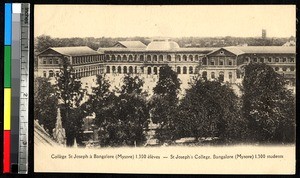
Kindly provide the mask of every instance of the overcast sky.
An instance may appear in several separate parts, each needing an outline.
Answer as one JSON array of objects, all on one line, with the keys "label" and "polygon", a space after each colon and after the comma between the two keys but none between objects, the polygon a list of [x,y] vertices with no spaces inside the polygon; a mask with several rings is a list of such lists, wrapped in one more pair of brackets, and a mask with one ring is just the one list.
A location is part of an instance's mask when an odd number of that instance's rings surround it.
[{"label": "overcast sky", "polygon": [[267,29],[267,37],[286,37],[295,36],[296,30],[296,10],[294,5],[262,5],[258,6],[250,5],[239,6],[227,5],[177,6],[127,6],[79,5],[35,5],[34,13],[34,36],[45,35],[49,35],[52,37],[132,37],[136,36],[151,37],[188,37],[192,36],[197,37],[230,36],[241,37],[256,37],[261,36],[262,29]]}]

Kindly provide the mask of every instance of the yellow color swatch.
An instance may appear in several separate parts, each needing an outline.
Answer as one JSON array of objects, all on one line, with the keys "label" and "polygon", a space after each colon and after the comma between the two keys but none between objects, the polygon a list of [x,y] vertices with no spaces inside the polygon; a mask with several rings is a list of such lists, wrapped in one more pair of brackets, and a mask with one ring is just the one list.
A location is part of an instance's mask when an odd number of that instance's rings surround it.
[{"label": "yellow color swatch", "polygon": [[11,88],[4,88],[4,130],[10,130],[11,128]]}]

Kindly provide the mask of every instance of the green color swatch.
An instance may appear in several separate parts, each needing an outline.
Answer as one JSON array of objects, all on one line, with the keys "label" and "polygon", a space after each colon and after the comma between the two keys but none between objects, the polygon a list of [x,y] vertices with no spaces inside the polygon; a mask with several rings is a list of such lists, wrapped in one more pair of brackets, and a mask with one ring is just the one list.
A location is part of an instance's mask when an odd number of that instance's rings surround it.
[{"label": "green color swatch", "polygon": [[11,86],[11,46],[5,46],[4,53],[4,88],[10,88]]}]

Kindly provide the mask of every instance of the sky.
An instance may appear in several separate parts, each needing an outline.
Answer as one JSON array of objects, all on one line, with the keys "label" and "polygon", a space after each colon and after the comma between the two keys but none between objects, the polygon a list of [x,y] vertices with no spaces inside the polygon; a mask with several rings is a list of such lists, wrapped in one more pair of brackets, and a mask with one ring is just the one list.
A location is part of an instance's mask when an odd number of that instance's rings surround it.
[{"label": "sky", "polygon": [[261,37],[262,29],[266,29],[267,33],[267,37],[286,37],[295,36],[296,32],[296,6],[292,5],[201,5],[193,6],[181,5],[157,6],[133,5],[129,6],[119,5],[35,5],[34,10],[34,36],[47,35],[60,38],[79,37],[133,37],[137,36],[146,37],[210,37],[223,36],[246,37]]}]

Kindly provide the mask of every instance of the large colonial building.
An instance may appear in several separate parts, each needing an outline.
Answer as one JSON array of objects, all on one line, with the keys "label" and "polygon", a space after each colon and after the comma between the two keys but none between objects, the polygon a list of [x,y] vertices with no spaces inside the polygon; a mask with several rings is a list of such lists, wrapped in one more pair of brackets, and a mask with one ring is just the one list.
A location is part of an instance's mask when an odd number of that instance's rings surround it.
[{"label": "large colonial building", "polygon": [[42,52],[38,56],[38,76],[43,77],[55,77],[59,73],[61,65],[62,60],[68,60],[73,67],[77,76],[82,77],[86,77],[102,73],[102,68],[104,56],[98,53],[90,48],[86,46],[81,46],[77,47],[53,47],[49,48]]},{"label": "large colonial building", "polygon": [[126,74],[138,75],[145,81],[144,90],[148,91],[150,94],[157,81],[160,67],[168,65],[177,72],[182,84],[182,88],[188,88],[188,83],[192,77],[198,74],[209,79],[219,79],[233,84],[240,83],[243,77],[242,69],[244,65],[250,62],[259,62],[268,64],[277,72],[283,75],[289,82],[291,86],[295,86],[295,62],[296,50],[295,46],[244,46],[246,47],[237,46],[217,48],[181,48],[176,42],[165,39],[157,39],[146,45],[139,41],[121,41],[117,43],[112,47],[106,48],[99,48],[97,52],[87,47],[76,47],[50,48],[46,50],[38,55],[38,76],[47,77],[52,77],[59,72],[59,60],[69,60],[73,66],[76,75],[82,77],[83,83],[87,88],[89,84],[91,76],[95,76],[96,74],[105,73],[113,86],[120,86],[122,77]]}]

